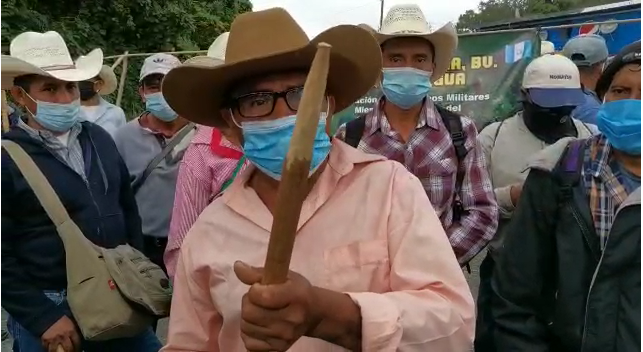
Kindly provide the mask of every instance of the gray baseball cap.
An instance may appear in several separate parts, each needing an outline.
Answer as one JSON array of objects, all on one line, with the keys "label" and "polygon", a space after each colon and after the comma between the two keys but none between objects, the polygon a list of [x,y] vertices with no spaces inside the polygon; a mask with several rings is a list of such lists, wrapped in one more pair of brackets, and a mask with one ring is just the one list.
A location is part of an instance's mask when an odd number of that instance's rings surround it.
[{"label": "gray baseball cap", "polygon": [[586,67],[605,61],[609,55],[605,39],[599,35],[591,34],[584,34],[569,39],[562,50],[562,54],[574,62],[579,67]]}]

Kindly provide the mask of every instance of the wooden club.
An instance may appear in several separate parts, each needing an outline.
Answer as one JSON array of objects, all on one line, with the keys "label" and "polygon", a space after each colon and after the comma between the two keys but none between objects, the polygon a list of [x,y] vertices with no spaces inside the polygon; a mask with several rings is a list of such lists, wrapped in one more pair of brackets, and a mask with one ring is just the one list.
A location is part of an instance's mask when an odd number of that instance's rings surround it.
[{"label": "wooden club", "polygon": [[299,107],[295,126],[282,172],[282,178],[278,188],[278,192],[264,270],[262,284],[280,284],[286,281],[295,240],[301,209],[309,188],[308,181],[314,141],[320,116],[322,105],[325,100],[327,79],[331,49],[330,45],[326,43],[319,43],[309,72],[304,87],[303,94]]}]

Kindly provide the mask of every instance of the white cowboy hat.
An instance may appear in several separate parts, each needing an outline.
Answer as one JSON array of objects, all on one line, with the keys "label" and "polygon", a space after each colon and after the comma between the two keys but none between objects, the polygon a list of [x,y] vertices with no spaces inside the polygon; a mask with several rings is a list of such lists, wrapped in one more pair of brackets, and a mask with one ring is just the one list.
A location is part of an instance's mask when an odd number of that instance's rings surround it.
[{"label": "white cowboy hat", "polygon": [[65,42],[59,33],[52,31],[44,33],[25,32],[15,37],[10,43],[10,55],[2,55],[1,62],[2,89],[10,89],[13,85],[14,78],[24,75],[34,74],[71,82],[77,82],[90,79],[98,75],[103,63],[103,54],[101,49],[95,49],[85,56],[80,56],[74,64],[72,60]]},{"label": "white cowboy hat", "polygon": [[216,38],[209,48],[207,54],[208,57],[210,57],[221,60],[223,64],[225,60],[226,47],[228,42],[229,32],[224,32]]},{"label": "white cowboy hat", "polygon": [[116,76],[112,68],[107,65],[103,65],[98,75],[101,80],[103,81],[103,85],[101,89],[98,93],[101,95],[108,95],[112,93],[116,90],[118,85]]},{"label": "white cowboy hat", "polygon": [[230,32],[224,32],[216,38],[209,48],[206,56],[196,56],[186,60],[183,64],[191,64],[205,66],[210,67],[214,67],[225,63],[225,54],[229,33]]},{"label": "white cowboy hat", "polygon": [[434,59],[435,67],[431,79],[436,82],[447,70],[455,53],[458,43],[458,38],[455,27],[449,22],[434,32],[431,28],[419,6],[414,4],[401,4],[399,5],[394,5],[388,12],[382,23],[380,31],[375,34],[380,46],[387,40],[400,37],[418,37],[423,38],[430,42],[434,48]]}]

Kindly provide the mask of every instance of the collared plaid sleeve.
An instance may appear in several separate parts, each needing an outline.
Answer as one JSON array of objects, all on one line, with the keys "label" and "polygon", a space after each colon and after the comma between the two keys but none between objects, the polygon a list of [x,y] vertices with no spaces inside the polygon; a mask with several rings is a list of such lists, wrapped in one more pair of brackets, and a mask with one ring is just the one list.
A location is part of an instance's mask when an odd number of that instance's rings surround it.
[{"label": "collared plaid sleeve", "polygon": [[498,208],[491,179],[487,169],[487,165],[482,146],[477,138],[477,131],[474,122],[467,118],[463,118],[463,129],[466,135],[465,146],[468,152],[460,167],[464,168],[464,177],[459,196],[463,205],[465,212],[459,223],[454,223],[448,228],[447,233],[452,246],[460,264],[465,264],[481,251],[495,235],[498,224]]}]

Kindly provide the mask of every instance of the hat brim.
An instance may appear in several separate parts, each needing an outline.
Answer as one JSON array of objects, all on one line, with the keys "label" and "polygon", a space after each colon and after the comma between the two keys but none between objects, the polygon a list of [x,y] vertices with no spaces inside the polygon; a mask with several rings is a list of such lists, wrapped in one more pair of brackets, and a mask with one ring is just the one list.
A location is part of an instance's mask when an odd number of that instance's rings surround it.
[{"label": "hat brim", "polygon": [[585,100],[584,94],[580,88],[529,88],[527,92],[532,102],[539,106],[547,108],[566,106],[577,106],[582,104]]},{"label": "hat brim", "polygon": [[165,76],[162,85],[162,92],[169,105],[181,116],[195,123],[215,127],[225,127],[226,123],[221,116],[221,109],[225,107],[226,94],[233,85],[244,79],[272,73],[310,69],[318,43],[324,42],[332,45],[327,83],[327,90],[335,99],[335,111],[338,112],[351,105],[365,94],[375,83],[380,75],[382,62],[380,49],[374,38],[367,30],[351,25],[341,25],[326,30],[310,41],[308,45],[289,51],[232,63],[228,63],[215,67],[206,67],[202,65],[188,63],[173,69]]},{"label": "hat brim", "polygon": [[113,93],[117,88],[118,84],[116,76],[112,68],[104,64],[98,75],[103,82],[103,86],[99,92],[100,95],[108,95]]},{"label": "hat brim", "polygon": [[60,80],[70,82],[78,82],[90,79],[98,75],[103,65],[103,54],[101,49],[94,49],[88,55],[79,57],[74,64],[74,68],[54,70],[44,70],[36,66],[21,59],[7,55],[2,55],[1,60],[1,89],[5,90],[11,88],[14,84],[14,79],[20,76],[32,74],[47,77],[51,77]]},{"label": "hat brim", "polygon": [[374,34],[380,45],[390,39],[404,37],[417,37],[422,38],[432,43],[435,51],[434,58],[435,67],[432,74],[431,79],[434,82],[441,78],[445,74],[449,67],[452,59],[455,54],[458,44],[458,38],[456,30],[452,23],[449,22],[437,30],[429,33],[392,33],[388,34],[378,33]]}]

